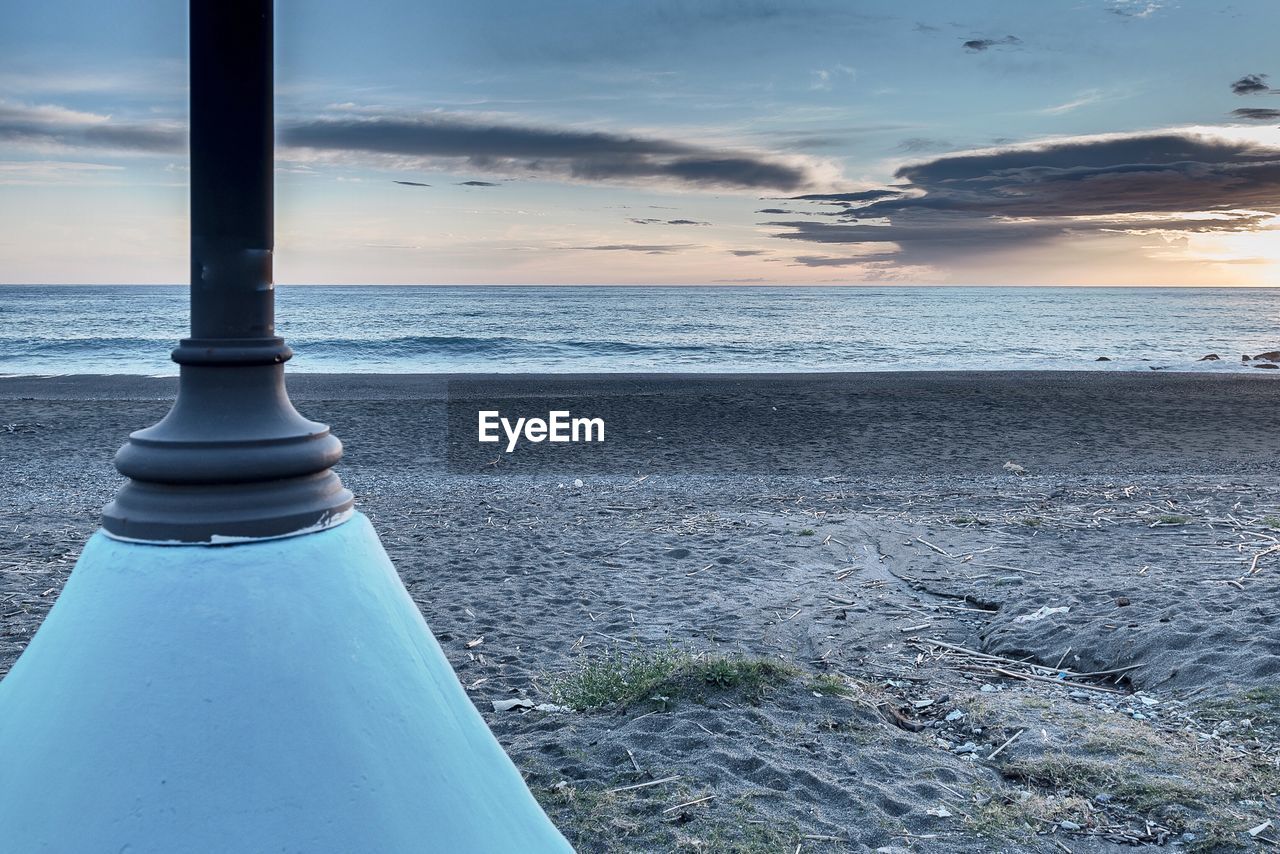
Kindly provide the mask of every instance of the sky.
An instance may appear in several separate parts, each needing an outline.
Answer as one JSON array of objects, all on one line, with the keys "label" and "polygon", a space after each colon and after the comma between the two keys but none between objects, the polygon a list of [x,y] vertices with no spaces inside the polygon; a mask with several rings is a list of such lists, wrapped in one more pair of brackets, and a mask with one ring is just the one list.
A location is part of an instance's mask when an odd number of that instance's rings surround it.
[{"label": "sky", "polygon": [[[468,2],[279,0],[276,5],[276,281],[281,283],[420,284],[839,284],[1280,285],[1280,4],[1272,0],[949,0],[697,0]],[[47,0],[6,8],[0,35],[0,281],[11,283],[183,283],[187,274],[186,11],[172,0]]]}]

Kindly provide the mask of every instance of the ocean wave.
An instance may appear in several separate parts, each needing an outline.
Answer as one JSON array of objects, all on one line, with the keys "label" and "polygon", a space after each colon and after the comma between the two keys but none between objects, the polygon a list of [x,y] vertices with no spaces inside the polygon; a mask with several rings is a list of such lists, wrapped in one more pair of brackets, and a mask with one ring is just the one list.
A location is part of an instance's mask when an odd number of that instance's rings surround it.
[{"label": "ocean wave", "polygon": [[507,336],[403,336],[386,339],[346,338],[307,339],[294,337],[289,341],[297,353],[318,356],[344,355],[409,357],[414,356],[455,355],[501,357],[524,357],[535,354],[602,356],[646,356],[758,352],[761,348],[752,345],[727,343],[701,344],[607,340],[552,340]]}]

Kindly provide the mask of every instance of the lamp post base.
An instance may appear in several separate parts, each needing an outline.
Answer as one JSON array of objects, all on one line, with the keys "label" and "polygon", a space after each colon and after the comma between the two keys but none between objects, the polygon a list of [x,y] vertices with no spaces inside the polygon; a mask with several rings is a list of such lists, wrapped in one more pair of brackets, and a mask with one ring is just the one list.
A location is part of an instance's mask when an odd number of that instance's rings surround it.
[{"label": "lamp post base", "polygon": [[90,539],[60,598],[25,652],[0,685],[0,850],[51,851],[565,852],[572,849],[547,818],[466,695],[362,513],[334,528],[290,538],[223,546],[162,546],[119,541],[99,532]]}]

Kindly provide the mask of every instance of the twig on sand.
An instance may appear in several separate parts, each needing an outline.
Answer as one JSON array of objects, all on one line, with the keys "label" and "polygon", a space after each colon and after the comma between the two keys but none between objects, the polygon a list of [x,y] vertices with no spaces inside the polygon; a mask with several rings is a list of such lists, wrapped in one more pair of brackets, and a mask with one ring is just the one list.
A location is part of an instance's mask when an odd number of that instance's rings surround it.
[{"label": "twig on sand", "polygon": [[1027,673],[1019,673],[999,667],[989,668],[996,673],[1012,678],[1041,682],[1065,687],[1117,694],[1124,694],[1129,693],[1122,690],[1053,678]]},{"label": "twig on sand", "polygon": [[988,761],[994,760],[1001,752],[1011,744],[1025,732],[1025,729],[1021,729],[995,749],[987,758]]},{"label": "twig on sand", "polygon": [[667,808],[662,812],[665,814],[669,813],[691,806],[706,802],[716,797],[715,793],[690,801]]},{"label": "twig on sand", "polygon": [[660,785],[676,781],[682,778],[682,775],[673,775],[668,777],[662,778],[656,780],[619,787],[607,790],[605,794],[612,794]]}]

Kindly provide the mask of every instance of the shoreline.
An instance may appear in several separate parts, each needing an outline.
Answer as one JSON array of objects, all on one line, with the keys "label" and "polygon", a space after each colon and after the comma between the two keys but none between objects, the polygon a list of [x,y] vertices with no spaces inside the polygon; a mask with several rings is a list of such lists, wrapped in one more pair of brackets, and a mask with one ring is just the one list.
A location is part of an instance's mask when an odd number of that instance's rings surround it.
[{"label": "shoreline", "polygon": [[[599,474],[794,475],[842,473],[874,478],[1001,475],[1009,461],[1036,475],[1217,475],[1280,472],[1272,438],[1280,433],[1280,385],[1270,377],[1234,374],[1037,372],[889,372],[809,374],[673,374],[415,375],[381,374],[289,375],[290,394],[304,415],[328,424],[347,445],[346,466],[391,460],[449,473]],[[0,378],[0,399],[22,404],[40,424],[74,418],[83,407],[111,406],[116,432],[101,439],[109,446],[161,418],[176,388],[176,378],[70,375],[50,378]],[[519,417],[545,416],[552,408],[604,419],[607,439],[601,444],[521,445],[513,454],[477,441],[477,413],[483,409]]]}]

